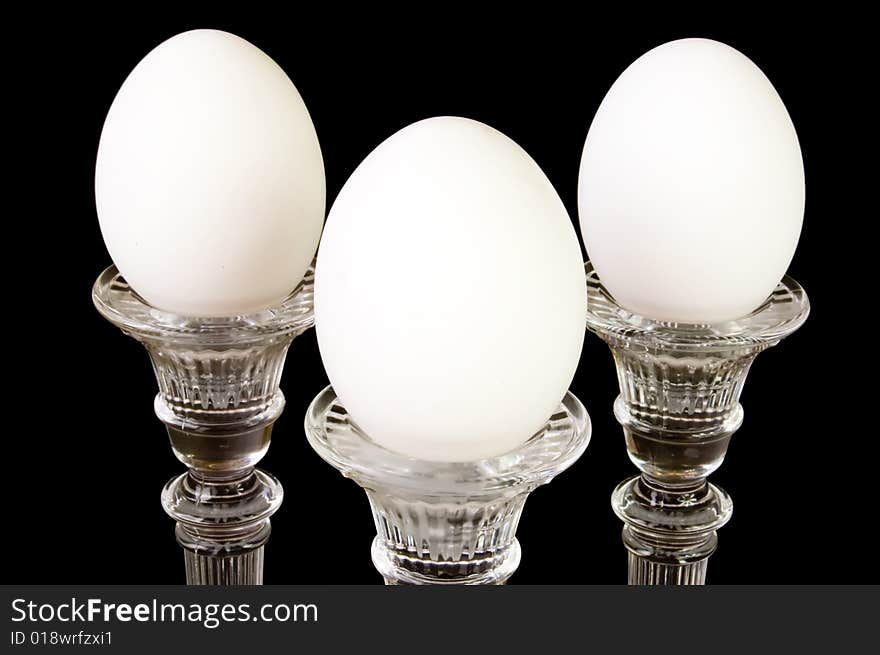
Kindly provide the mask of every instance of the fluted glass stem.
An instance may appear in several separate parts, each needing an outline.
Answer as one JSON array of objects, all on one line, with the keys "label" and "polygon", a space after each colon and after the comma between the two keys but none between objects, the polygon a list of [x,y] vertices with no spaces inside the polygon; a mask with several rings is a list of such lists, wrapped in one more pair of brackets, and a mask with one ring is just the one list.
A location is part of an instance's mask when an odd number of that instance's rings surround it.
[{"label": "fluted glass stem", "polygon": [[371,550],[374,565],[388,585],[437,584],[504,584],[519,565],[521,550],[515,534],[528,494],[570,466],[583,453],[589,441],[591,426],[585,409],[570,392],[542,430],[517,449],[497,457],[466,463],[425,462],[394,453],[376,444],[353,423],[330,386],[317,396],[307,412],[305,427],[310,444],[322,458],[366,490],[377,530]]},{"label": "fluted glass stem", "polygon": [[165,424],[173,452],[189,470],[167,483],[161,495],[164,509],[176,522],[176,539],[184,550],[187,584],[262,584],[265,546],[271,532],[270,517],[282,503],[283,489],[275,477],[255,467],[269,449],[273,425],[286,404],[278,385],[290,342],[313,324],[311,270],[301,285],[282,304],[251,315],[209,318],[182,317],[146,305],[112,266],[100,276],[93,287],[93,301],[103,316],[143,344],[149,353],[159,388],[154,404],[155,415]]},{"label": "fluted glass stem", "polygon": [[708,559],[718,545],[717,532],[732,515],[732,501],[725,491],[707,481],[707,477],[722,464],[731,438],[744,420],[739,399],[750,367],[757,354],[776,344],[806,321],[810,305],[804,290],[793,280],[785,277],[769,299],[751,314],[735,321],[708,325],[679,324],[647,319],[618,306],[587,262],[586,269],[588,284],[588,327],[610,345],[617,369],[620,392],[613,410],[622,427],[629,457],[642,474],[621,483],[612,494],[612,508],[624,523],[623,541],[629,554],[629,584],[705,584]]}]

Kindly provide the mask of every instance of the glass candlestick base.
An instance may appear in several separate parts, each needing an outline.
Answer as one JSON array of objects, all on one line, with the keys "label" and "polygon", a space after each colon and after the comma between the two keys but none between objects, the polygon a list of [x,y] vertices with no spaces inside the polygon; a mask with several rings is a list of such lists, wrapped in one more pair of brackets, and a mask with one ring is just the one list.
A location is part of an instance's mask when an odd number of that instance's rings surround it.
[{"label": "glass candlestick base", "polygon": [[620,395],[614,403],[614,413],[623,430],[629,457],[642,474],[620,484],[612,494],[612,508],[624,523],[623,540],[629,554],[629,584],[704,584],[708,559],[717,546],[717,530],[731,519],[732,501],[722,489],[707,482],[707,477],[722,464],[731,438],[743,421],[743,410],[738,401],[750,366],[757,354],[775,344],[802,325],[809,313],[809,301],[802,287],[786,276],[766,301],[747,317],[712,325],[680,324],[646,319],[619,306],[600,282],[591,264],[587,261],[588,298],[587,327],[610,345],[617,367]]},{"label": "glass candlestick base", "polygon": [[452,463],[422,461],[392,452],[376,444],[353,423],[330,386],[315,398],[306,414],[305,429],[310,444],[321,457],[367,492],[377,531],[372,547],[372,561],[387,585],[446,584],[505,584],[520,562],[520,546],[514,535],[528,494],[567,468],[586,450],[592,430],[588,414],[578,399],[569,392],[543,429],[520,447],[500,456],[472,462]]},{"label": "glass candlestick base", "polygon": [[273,425],[285,406],[279,383],[288,347],[294,338],[313,325],[313,272],[311,268],[298,288],[279,305],[250,315],[210,318],[183,317],[151,307],[131,289],[113,266],[101,273],[93,288],[93,302],[102,315],[146,347],[160,388],[154,404],[155,413],[166,426],[174,454],[189,470],[168,483],[161,494],[164,510],[177,522],[176,536],[185,553],[186,583],[220,585],[263,583],[263,548],[270,534],[270,516],[279,508],[284,494],[277,479],[255,467],[269,448]]}]

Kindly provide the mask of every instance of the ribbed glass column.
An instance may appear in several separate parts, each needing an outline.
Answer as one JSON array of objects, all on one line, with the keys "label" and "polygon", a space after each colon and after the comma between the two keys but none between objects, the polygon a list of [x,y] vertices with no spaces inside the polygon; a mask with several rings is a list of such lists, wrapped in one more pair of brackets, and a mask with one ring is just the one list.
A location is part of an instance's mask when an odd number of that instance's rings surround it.
[{"label": "ribbed glass column", "polygon": [[464,463],[446,463],[422,461],[394,453],[375,443],[353,423],[330,386],[312,401],[304,424],[311,447],[325,460],[365,489],[372,509],[377,533],[372,546],[372,561],[387,584],[505,584],[520,562],[520,547],[515,534],[528,494],[570,466],[585,451],[592,429],[586,409],[570,392],[541,431],[520,447],[499,457]]},{"label": "ribbed glass column", "polygon": [[722,464],[731,438],[743,421],[743,410],[738,400],[754,357],[798,328],[807,318],[810,304],[802,287],[786,276],[763,305],[742,319],[709,325],[678,324],[653,320],[634,314],[616,304],[588,262],[588,327],[610,345],[617,369],[620,393],[614,405],[614,414],[622,427],[630,459],[642,474],[621,483],[612,494],[612,508],[624,523],[623,540],[629,554],[629,580],[631,584],[704,584],[708,558],[718,545],[716,531],[730,519],[733,505],[728,494],[705,479]]},{"label": "ribbed glass column", "polygon": [[184,548],[187,583],[212,585],[261,584],[263,577],[263,548],[271,531],[269,517],[279,508],[283,497],[282,485],[272,475],[254,468],[269,448],[273,425],[285,406],[279,383],[288,347],[294,338],[313,325],[311,269],[300,286],[280,305],[250,315],[210,318],[176,316],[145,304],[112,266],[100,276],[93,287],[93,301],[102,315],[147,347],[160,390],[153,405],[157,416],[166,426],[173,452],[189,470],[168,483],[162,493],[163,508],[176,522],[177,541]]}]

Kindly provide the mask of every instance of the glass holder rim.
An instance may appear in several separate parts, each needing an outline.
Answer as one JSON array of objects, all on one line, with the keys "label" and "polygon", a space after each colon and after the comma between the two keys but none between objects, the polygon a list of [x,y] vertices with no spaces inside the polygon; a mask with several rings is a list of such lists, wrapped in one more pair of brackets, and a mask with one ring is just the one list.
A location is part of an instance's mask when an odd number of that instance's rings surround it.
[{"label": "glass holder rim", "polygon": [[101,315],[126,333],[137,338],[165,339],[177,342],[219,347],[251,343],[273,337],[301,333],[314,325],[313,299],[314,291],[314,265],[310,266],[303,279],[291,293],[280,303],[257,312],[232,316],[207,317],[187,316],[158,309],[142,299],[126,281],[115,265],[110,265],[97,278],[92,288],[92,301]]},{"label": "glass holder rim", "polygon": [[717,323],[705,324],[677,323],[652,319],[639,315],[620,306],[601,282],[591,261],[586,261],[585,266],[588,294],[587,313],[587,327],[607,340],[625,341],[632,346],[641,347],[657,352],[681,352],[698,354],[710,351],[724,351],[742,347],[760,347],[772,345],[796,330],[805,322],[810,312],[810,303],[804,288],[790,276],[784,276],[772,293],[758,308],[742,318]]},{"label": "glass holder rim", "polygon": [[391,451],[377,444],[351,420],[332,387],[328,385],[311,402],[305,416],[304,426],[308,441],[317,454],[343,474],[366,488],[393,489],[402,492],[415,492],[420,496],[451,500],[467,495],[477,496],[501,492],[514,488],[532,489],[547,482],[573,464],[585,451],[591,438],[592,426],[588,412],[579,399],[568,391],[543,428],[518,447],[501,455],[468,462],[448,462],[421,460]]}]

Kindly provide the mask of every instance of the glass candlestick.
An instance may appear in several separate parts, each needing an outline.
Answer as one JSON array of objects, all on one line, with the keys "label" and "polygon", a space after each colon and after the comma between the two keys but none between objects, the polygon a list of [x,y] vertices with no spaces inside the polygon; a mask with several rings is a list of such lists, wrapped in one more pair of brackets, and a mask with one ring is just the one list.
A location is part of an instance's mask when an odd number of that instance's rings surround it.
[{"label": "glass candlestick", "polygon": [[448,584],[505,584],[520,562],[520,547],[515,534],[527,495],[573,464],[588,446],[591,430],[590,418],[580,401],[569,392],[541,430],[520,447],[503,455],[472,462],[450,463],[423,461],[392,452],[376,444],[354,424],[331,387],[327,387],[311,402],[304,424],[309,442],[319,456],[366,490],[378,533],[372,543],[372,561],[387,585]]},{"label": "glass candlestick", "polygon": [[613,405],[616,419],[622,425],[629,457],[642,474],[622,482],[612,493],[612,508],[624,523],[623,540],[629,554],[629,583],[645,585],[704,585],[708,559],[717,546],[717,530],[731,519],[732,498],[706,478],[722,464],[732,435],[742,424],[743,412],[739,399],[750,365],[758,353],[772,346],[802,325],[809,313],[809,301],[802,287],[786,276],[762,305],[746,317],[722,323],[698,325],[658,321],[639,316],[619,306],[600,282],[591,264],[587,261],[588,297],[587,326],[609,344],[617,366],[620,394]]},{"label": "glass candlestick", "polygon": [[262,584],[264,546],[270,534],[270,516],[279,508],[284,493],[276,477],[254,467],[269,449],[273,424],[286,404],[278,385],[288,347],[294,338],[313,325],[313,269],[309,271],[300,286],[279,305],[250,315],[211,318],[192,318],[173,314],[151,307],[133,291],[112,265],[99,276],[93,288],[93,301],[101,315],[142,343],[149,353],[160,389],[154,403],[155,413],[166,426],[174,454],[189,470],[168,483],[162,493],[163,508],[176,522],[176,539],[184,549],[187,584]]}]

